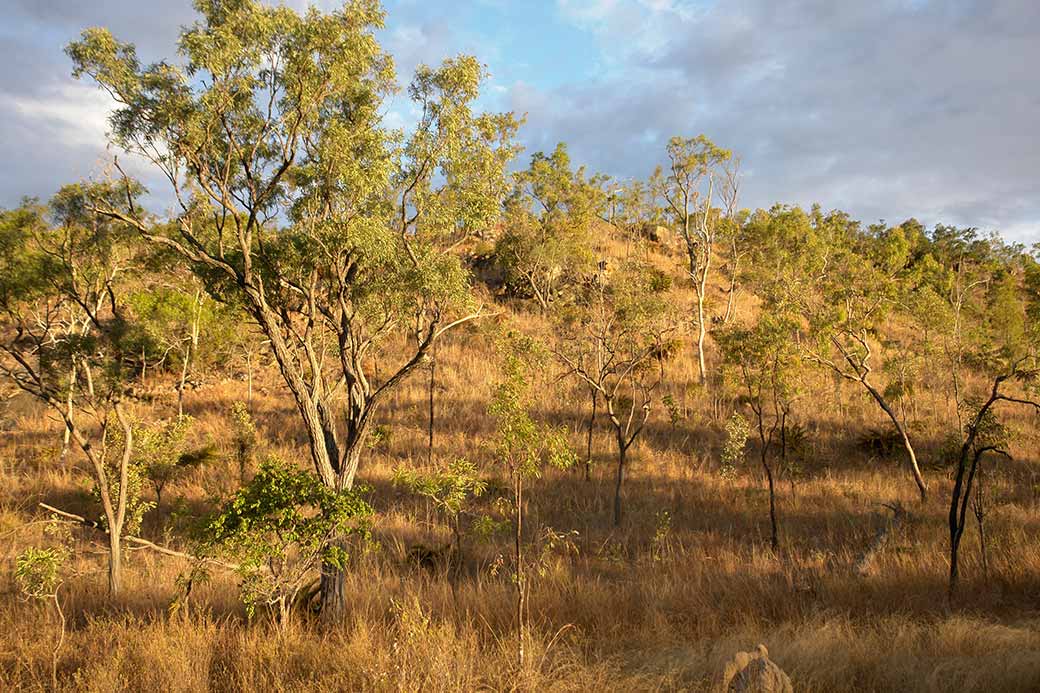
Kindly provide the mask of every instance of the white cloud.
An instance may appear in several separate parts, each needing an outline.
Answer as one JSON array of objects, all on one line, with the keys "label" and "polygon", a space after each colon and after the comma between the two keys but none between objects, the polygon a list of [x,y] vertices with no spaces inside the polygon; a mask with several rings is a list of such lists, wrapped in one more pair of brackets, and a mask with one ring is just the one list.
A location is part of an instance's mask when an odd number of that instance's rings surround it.
[{"label": "white cloud", "polygon": [[95,147],[104,142],[107,129],[107,118],[114,105],[109,97],[94,87],[73,83],[58,85],[43,96],[16,96],[11,99],[8,107],[14,112],[14,116],[27,125],[47,130],[55,142],[71,147]]}]

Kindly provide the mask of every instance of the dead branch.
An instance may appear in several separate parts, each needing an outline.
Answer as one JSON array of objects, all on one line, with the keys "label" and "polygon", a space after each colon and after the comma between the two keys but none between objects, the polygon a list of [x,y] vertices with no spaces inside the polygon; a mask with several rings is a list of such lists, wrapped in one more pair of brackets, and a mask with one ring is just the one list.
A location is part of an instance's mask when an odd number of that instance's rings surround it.
[{"label": "dead branch", "polygon": [[[131,536],[126,536],[122,539],[130,544],[155,551],[161,554],[193,561],[217,565],[232,570],[239,570],[238,564],[224,562],[210,557],[198,556],[166,547],[139,537]],[[56,508],[40,501],[38,506],[54,514],[74,521],[78,523],[106,534],[108,533],[99,522]]]}]

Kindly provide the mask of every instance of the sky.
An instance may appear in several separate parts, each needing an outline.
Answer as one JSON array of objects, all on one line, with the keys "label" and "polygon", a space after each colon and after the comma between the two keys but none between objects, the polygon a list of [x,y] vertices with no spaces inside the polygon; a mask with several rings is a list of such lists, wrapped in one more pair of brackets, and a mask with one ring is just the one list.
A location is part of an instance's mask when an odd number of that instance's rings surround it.
[{"label": "sky", "polygon": [[[742,158],[744,208],[768,207],[778,202],[845,210],[865,222],[899,222],[912,216],[929,226],[941,223],[998,231],[1013,242],[1040,243],[1040,0],[386,0],[387,27],[379,34],[385,48],[394,55],[402,84],[420,62],[434,64],[459,53],[476,55],[492,73],[481,103],[485,109],[526,114],[523,158],[567,141],[574,162],[622,179],[647,177],[663,159],[668,138],[704,134]],[[135,43],[143,60],[172,59],[180,27],[195,20],[190,0],[0,0],[4,21],[0,26],[0,162],[0,207],[15,206],[24,195],[45,199],[64,183],[100,173],[111,156],[106,145],[108,99],[88,82],[74,81],[63,47],[88,26],[108,26],[119,39]],[[393,117],[408,118],[407,104],[394,104]],[[306,0],[284,0],[300,9]]]}]

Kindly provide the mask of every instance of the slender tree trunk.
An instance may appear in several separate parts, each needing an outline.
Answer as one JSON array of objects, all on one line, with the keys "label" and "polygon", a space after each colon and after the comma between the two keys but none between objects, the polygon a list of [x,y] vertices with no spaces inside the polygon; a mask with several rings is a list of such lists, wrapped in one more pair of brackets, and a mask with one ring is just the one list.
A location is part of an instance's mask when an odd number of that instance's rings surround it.
[{"label": "slender tree trunk", "polygon": [[726,310],[722,320],[723,324],[728,324],[732,316],[734,304],[735,295],[737,288],[736,278],[733,278],[728,291],[727,304]]},{"label": "slender tree trunk", "polygon": [[777,513],[776,508],[775,483],[772,469],[768,461],[768,447],[763,445],[761,456],[761,463],[765,472],[767,480],[769,496],[769,509],[771,529],[771,547],[774,554],[779,554],[780,548]]},{"label": "slender tree trunk", "polygon": [[613,511],[613,523],[615,527],[620,527],[622,520],[622,489],[624,478],[627,447],[619,435],[618,442],[618,460],[615,489]]},{"label": "slender tree trunk", "polygon": [[975,516],[977,524],[979,543],[980,559],[984,578],[988,578],[989,571],[987,546],[985,528],[984,522],[986,513],[983,480],[983,470],[980,462],[977,474],[976,490],[973,502],[973,512]]},{"label": "slender tree trunk", "polygon": [[964,474],[968,452],[968,444],[962,450],[962,454],[955,481],[950,513],[950,530],[951,538],[950,569],[948,590],[951,600],[954,595],[959,583],[959,550],[966,522],[966,515],[979,460],[982,453],[977,451],[974,456],[966,480]]},{"label": "slender tree trunk", "polygon": [[186,380],[188,372],[191,349],[189,346],[184,355],[177,391],[178,393],[178,418],[183,417],[184,413],[183,403],[184,399],[184,392]]},{"label": "slender tree trunk", "polygon": [[58,594],[59,585],[55,590],[52,596],[56,612],[59,619],[59,633],[57,642],[52,652],[51,672],[52,688],[54,691],[58,691],[58,678],[57,673],[59,657],[59,653],[64,643],[66,632],[66,618],[63,611]]},{"label": "slender tree trunk", "polygon": [[435,383],[436,351],[431,354],[428,390],[428,450],[427,463],[432,466],[433,460],[434,437],[435,417]]},{"label": "slender tree trunk", "polygon": [[891,420],[899,435],[907,455],[909,467],[919,492],[921,501],[925,501],[927,497],[927,486],[924,480],[912,445],[905,427],[898,416],[885,400],[881,393],[864,379],[860,380],[871,395]]},{"label": "slender tree trunk", "polygon": [[585,481],[591,481],[592,453],[594,426],[597,410],[599,391],[591,388],[592,400],[591,414],[589,420],[587,434],[587,450],[584,475]]},{"label": "slender tree trunk", "polygon": [[120,594],[122,585],[122,560],[121,541],[122,527],[111,523],[108,528],[109,540],[109,555],[108,588],[110,597],[115,597]]},{"label": "slender tree trunk", "polygon": [[514,543],[516,578],[515,582],[516,590],[517,649],[517,663],[518,671],[523,670],[525,651],[524,647],[525,625],[525,603],[526,575],[524,567],[522,534],[523,528],[523,479],[522,474],[518,469],[515,473],[514,495],[515,515],[515,532]]},{"label": "slender tree trunk", "polygon": [[252,400],[253,402],[253,374],[252,353],[250,352],[247,356],[246,364],[247,366],[247,411],[251,416],[253,412]]},{"label": "slender tree trunk", "polygon": [[[65,422],[73,421],[74,415],[74,391],[77,369],[73,367],[70,372],[69,387],[65,403],[66,413]],[[66,423],[64,428],[62,448],[60,454],[60,462],[62,467],[65,468],[71,447],[72,430],[71,424]]]},{"label": "slender tree trunk", "polygon": [[707,382],[704,348],[706,333],[704,310],[704,297],[702,292],[698,291],[697,299],[698,309],[698,324],[697,351],[699,374],[699,381],[702,386]]}]

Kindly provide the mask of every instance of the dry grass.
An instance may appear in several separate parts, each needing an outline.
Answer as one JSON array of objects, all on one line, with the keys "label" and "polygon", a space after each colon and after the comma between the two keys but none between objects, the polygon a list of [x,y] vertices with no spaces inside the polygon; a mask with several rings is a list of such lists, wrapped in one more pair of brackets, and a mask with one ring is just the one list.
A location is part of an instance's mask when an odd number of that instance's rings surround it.
[{"label": "dry grass", "polygon": [[[374,545],[357,554],[348,582],[349,616],[335,628],[301,618],[284,634],[262,621],[247,623],[236,599],[234,577],[219,573],[195,592],[188,613],[166,614],[183,562],[142,552],[131,554],[125,596],[112,605],[104,596],[104,557],[96,536],[77,532],[76,574],[61,591],[71,628],[58,665],[61,688],[68,691],[619,690],[706,690],[732,653],[764,642],[801,691],[1040,691],[1040,544],[1035,420],[1010,417],[1020,434],[1015,459],[988,479],[996,503],[988,522],[991,547],[989,573],[983,576],[973,525],[965,536],[963,589],[956,604],[945,601],[947,474],[927,469],[932,495],[922,506],[900,461],[871,459],[853,445],[859,433],[883,422],[861,392],[820,381],[796,409],[812,448],[801,474],[782,479],[779,500],[784,556],[769,553],[765,492],[755,464],[724,476],[717,464],[722,422],[709,420],[706,396],[688,382],[693,365],[688,352],[671,365],[666,389],[690,416],[673,427],[660,409],[635,450],[626,490],[626,524],[619,532],[610,527],[611,441],[606,429],[597,430],[595,479],[586,484],[577,472],[552,472],[536,482],[529,493],[528,526],[577,532],[574,552],[552,558],[532,584],[529,667],[519,673],[512,666],[512,588],[507,571],[491,571],[509,538],[469,539],[462,579],[454,599],[446,575],[428,573],[404,559],[408,545],[447,541],[425,505],[393,488],[389,479],[399,465],[425,465],[425,372],[411,379],[386,404],[379,422],[391,431],[389,443],[373,450],[361,471],[378,512]],[[42,499],[77,512],[90,508],[84,472],[55,467],[59,428],[41,409],[19,401],[0,419],[0,548],[9,567],[15,553],[43,536],[34,504]],[[469,330],[440,346],[435,459],[469,456],[497,474],[488,452],[487,391],[494,376],[487,330]],[[20,601],[6,569],[0,606],[0,689],[46,690],[56,626],[45,609]],[[178,543],[176,528],[236,487],[238,470],[230,460],[207,467],[165,493],[170,500],[146,521],[146,535]],[[303,439],[290,403],[271,372],[261,386],[256,415],[269,451],[304,462]],[[228,445],[228,409],[245,394],[241,382],[212,382],[187,398],[201,437]],[[925,459],[932,459],[953,414],[940,387],[921,394],[922,421],[915,432]],[[886,517],[881,504],[898,501],[911,510],[911,518],[888,543],[866,577],[851,568]],[[561,385],[541,402],[543,416],[572,428],[576,448],[582,444],[585,399]],[[168,402],[141,407],[143,416],[169,416]],[[518,315],[525,328],[540,329],[537,317]],[[493,507],[495,493],[482,500],[483,510]]]}]

